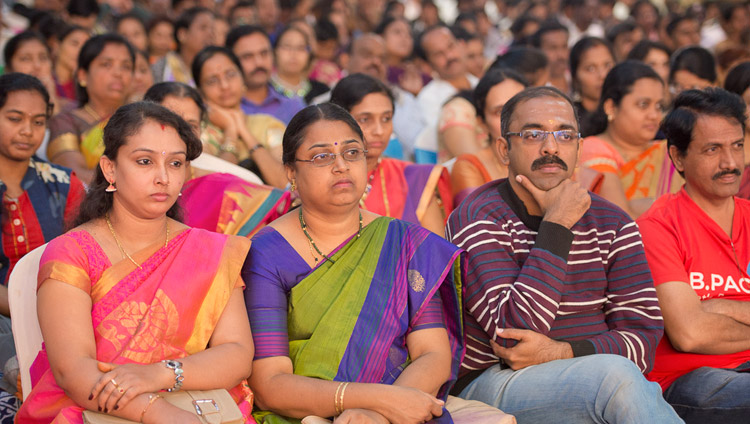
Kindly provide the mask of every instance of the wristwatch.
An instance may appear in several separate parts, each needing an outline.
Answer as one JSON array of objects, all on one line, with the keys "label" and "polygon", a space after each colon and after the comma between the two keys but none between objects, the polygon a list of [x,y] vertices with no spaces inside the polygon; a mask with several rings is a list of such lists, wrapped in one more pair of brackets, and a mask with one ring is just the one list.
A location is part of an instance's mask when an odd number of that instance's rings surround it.
[{"label": "wristwatch", "polygon": [[175,375],[175,382],[172,388],[167,389],[168,392],[175,392],[180,390],[183,384],[184,379],[182,366],[184,365],[180,361],[174,360],[163,360],[160,362],[164,363],[167,368],[173,370]]}]

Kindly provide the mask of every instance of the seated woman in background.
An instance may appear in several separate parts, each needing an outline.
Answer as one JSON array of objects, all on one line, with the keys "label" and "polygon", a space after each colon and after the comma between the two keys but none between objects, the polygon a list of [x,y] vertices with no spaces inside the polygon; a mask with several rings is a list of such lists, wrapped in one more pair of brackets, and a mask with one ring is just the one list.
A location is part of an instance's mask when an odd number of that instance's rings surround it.
[{"label": "seated woman in background", "polygon": [[198,417],[166,402],[157,392],[168,389],[199,390],[230,388],[235,399],[248,415],[253,396],[242,382],[250,373],[253,350],[252,338],[242,299],[241,266],[250,246],[248,239],[189,228],[180,222],[176,202],[186,176],[185,165],[201,153],[201,143],[188,123],[172,112],[151,102],[137,102],[118,109],[104,129],[104,150],[92,184],[71,231],[50,242],[39,263],[38,314],[45,345],[31,368],[33,389],[19,411],[18,420],[25,423],[58,422],[82,423],[82,412],[85,408],[144,423],[199,423]]},{"label": "seated woman in background", "polygon": [[669,80],[670,94],[675,97],[684,90],[693,89],[703,89],[717,85],[718,81],[718,76],[716,66],[716,61],[712,53],[702,47],[696,46],[691,46],[675,51],[672,57],[670,68]]},{"label": "seated woman in background", "polygon": [[63,28],[57,33],[55,43],[53,48],[54,54],[54,75],[58,96],[72,102],[76,100],[76,94],[75,75],[77,64],[77,59],[83,45],[91,36],[89,31],[79,26],[71,25]]},{"label": "seated woman in background", "polygon": [[241,64],[232,51],[225,47],[210,46],[200,51],[192,64],[192,71],[198,88],[208,104],[209,110],[209,120],[214,124],[208,126],[204,132],[203,139],[207,152],[243,166],[258,174],[266,184],[283,189],[287,183],[280,160],[275,156],[276,151],[270,151],[271,138],[283,131],[284,124],[269,115],[245,115],[241,108],[241,101],[246,88],[243,77]]},{"label": "seated woman in background", "polygon": [[152,65],[154,76],[156,82],[173,81],[185,83],[191,86],[195,86],[194,77],[191,73],[191,65],[196,55],[204,48],[213,44],[213,25],[214,15],[211,10],[200,6],[196,6],[186,10],[181,14],[174,23],[173,35],[176,46],[176,51],[169,51]]},{"label": "seated woman in background", "polygon": [[594,116],[600,101],[604,79],[615,64],[614,54],[611,47],[607,41],[596,37],[584,37],[571,48],[569,59],[576,111],[579,118],[581,133],[583,137],[596,134],[596,125]]},{"label": "seated woman in background", "polygon": [[0,370],[15,353],[13,337],[11,333],[7,286],[9,277],[16,263],[26,254],[64,232],[65,227],[74,217],[84,193],[83,185],[69,169],[50,164],[33,155],[41,144],[45,133],[46,123],[52,109],[48,92],[38,79],[22,73],[10,73],[0,76],[0,196],[2,200],[0,242]]},{"label": "seated woman in background", "polygon": [[584,138],[580,155],[580,165],[603,173],[602,196],[619,206],[635,219],[648,209],[656,198],[663,194],[676,192],[682,187],[683,180],[673,165],[668,154],[667,143],[663,140],[654,140],[663,114],[664,84],[656,72],[649,66],[635,61],[627,61],[615,66],[609,73],[604,82],[599,110],[600,131],[596,135]]},{"label": "seated woman in background", "polygon": [[498,155],[495,144],[501,136],[501,112],[504,105],[509,99],[526,88],[527,84],[525,79],[513,71],[505,70],[490,70],[479,82],[474,91],[474,104],[475,112],[488,135],[486,146],[474,154],[469,153],[458,156],[451,171],[451,184],[454,197],[454,205],[458,205],[471,191],[487,182],[507,177],[507,164],[502,163]]},{"label": "seated woman in background", "polygon": [[642,62],[649,66],[661,77],[663,82],[667,84],[669,80],[670,62],[671,50],[663,43],[647,40],[641,40],[631,50],[626,59]]},{"label": "seated woman in background", "polygon": [[58,97],[56,84],[53,74],[50,51],[43,36],[35,31],[24,31],[11,38],[4,46],[5,73],[18,72],[33,76],[40,80],[49,94],[51,103],[53,107],[52,115],[61,111],[68,103],[64,98]]},{"label": "seated woman in background", "polygon": [[331,90],[328,86],[323,83],[309,78],[308,74],[314,58],[311,46],[311,41],[306,33],[296,25],[290,25],[280,32],[275,41],[274,46],[275,70],[270,81],[274,89],[286,97],[291,98],[297,97],[303,99],[307,105],[316,97]]},{"label": "seated woman in background", "polygon": [[[200,228],[225,234],[251,237],[260,229],[288,211],[291,204],[291,193],[267,186],[255,184],[228,173],[215,173],[201,169],[195,161],[189,165],[189,178],[183,187],[179,203],[184,211],[184,224],[194,228]],[[163,82],[153,86],[146,92],[144,100],[161,104],[179,115],[189,123],[199,137],[202,123],[206,114],[206,107],[197,90],[183,83],[171,82]],[[235,166],[226,162],[227,167]]]},{"label": "seated woman in background", "polygon": [[282,423],[312,415],[328,418],[337,415],[340,422],[424,422],[438,416],[442,422],[452,422],[444,408],[447,392],[454,382],[464,348],[461,318],[461,262],[459,249],[421,227],[360,209],[360,201],[367,185],[366,143],[358,123],[341,107],[328,103],[305,108],[291,120],[284,137],[284,162],[289,180],[299,193],[302,207],[281,217],[256,234],[242,274],[247,284],[244,298],[257,345],[250,382],[260,411],[254,415],[260,423]]},{"label": "seated woman in background", "polygon": [[343,78],[332,91],[331,102],[344,108],[352,115],[362,129],[367,147],[367,184],[360,200],[361,207],[377,214],[400,219],[420,225],[442,236],[444,232],[445,221],[452,210],[452,195],[450,189],[450,178],[446,169],[439,165],[416,164],[380,156],[388,144],[393,128],[394,101],[390,90],[379,80],[364,74],[355,74]]},{"label": "seated woman in background", "polygon": [[78,65],[76,76],[79,105],[77,109],[63,111],[49,121],[50,139],[46,154],[50,161],[73,169],[85,184],[90,184],[94,177],[94,170],[104,149],[102,138],[103,129],[111,115],[126,102],[130,94],[135,62],[135,52],[128,42],[119,35],[105,34],[90,38],[83,46],[78,57]]}]

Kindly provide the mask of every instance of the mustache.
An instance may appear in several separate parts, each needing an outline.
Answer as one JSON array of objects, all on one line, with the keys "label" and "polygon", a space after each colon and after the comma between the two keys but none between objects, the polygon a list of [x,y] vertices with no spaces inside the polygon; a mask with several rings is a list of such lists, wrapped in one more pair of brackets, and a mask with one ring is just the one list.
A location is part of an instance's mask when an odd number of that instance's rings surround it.
[{"label": "mustache", "polygon": [[259,68],[254,69],[251,73],[251,75],[254,75],[261,72],[269,75],[270,71],[264,68],[259,67]]},{"label": "mustache", "polygon": [[734,168],[736,169],[727,170],[719,172],[712,176],[712,180],[715,180],[720,178],[726,175],[735,175],[739,177],[741,177],[742,173],[740,169]]},{"label": "mustache", "polygon": [[531,170],[534,171],[539,169],[546,165],[555,164],[559,165],[563,169],[561,170],[567,171],[568,167],[566,163],[560,158],[556,155],[546,155],[533,161],[531,165]]}]

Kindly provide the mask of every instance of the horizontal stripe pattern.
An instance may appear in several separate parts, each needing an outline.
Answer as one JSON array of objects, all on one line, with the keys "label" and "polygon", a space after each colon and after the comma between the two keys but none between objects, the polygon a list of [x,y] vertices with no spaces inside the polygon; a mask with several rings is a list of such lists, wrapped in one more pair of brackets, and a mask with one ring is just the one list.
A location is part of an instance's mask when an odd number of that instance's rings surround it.
[{"label": "horizontal stripe pattern", "polygon": [[537,232],[525,225],[503,199],[498,189],[501,182],[494,181],[484,185],[472,193],[450,216],[446,230],[447,239],[468,252],[465,300],[465,314],[467,349],[461,372],[487,368],[498,361],[488,342],[496,328],[520,328],[533,330],[558,340],[589,340],[596,352],[622,355],[633,361],[644,373],[651,369],[656,346],[663,333],[663,322],[637,225],[616,206],[593,194],[590,208],[572,229],[574,237],[567,261],[545,249],[535,247]]}]

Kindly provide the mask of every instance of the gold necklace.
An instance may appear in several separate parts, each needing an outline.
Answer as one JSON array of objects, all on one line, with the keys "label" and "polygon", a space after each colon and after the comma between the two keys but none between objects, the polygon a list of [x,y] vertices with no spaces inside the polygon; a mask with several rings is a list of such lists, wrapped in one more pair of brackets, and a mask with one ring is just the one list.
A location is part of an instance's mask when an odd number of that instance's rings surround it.
[{"label": "gold necklace", "polygon": [[[126,257],[135,265],[140,269],[142,269],[141,265],[136,262],[124,249],[115,233],[114,229],[109,218],[108,214],[105,215],[105,220],[112,235],[117,245],[123,256],[123,258]],[[169,231],[168,220],[166,223],[166,236],[165,243],[164,247],[166,248],[168,244],[169,238]]]},{"label": "gold necklace", "polygon": [[83,107],[84,111],[85,111],[98,122],[98,121],[102,121],[103,119],[100,114],[97,113],[89,104],[90,103],[86,103]]}]

